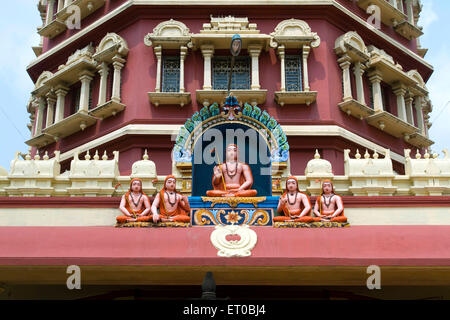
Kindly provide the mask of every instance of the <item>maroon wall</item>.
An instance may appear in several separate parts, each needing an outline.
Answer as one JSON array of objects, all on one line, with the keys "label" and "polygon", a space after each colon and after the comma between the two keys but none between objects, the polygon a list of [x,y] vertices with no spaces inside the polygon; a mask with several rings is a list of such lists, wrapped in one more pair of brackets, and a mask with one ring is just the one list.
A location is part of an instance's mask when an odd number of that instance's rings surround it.
[{"label": "maroon wall", "polygon": [[[189,50],[185,63],[185,90],[191,93],[192,103],[183,107],[175,106],[155,106],[150,104],[147,93],[155,90],[156,78],[156,59],[152,48],[146,47],[142,39],[160,23],[173,18],[186,24],[191,33],[198,33],[202,28],[202,24],[210,21],[210,14],[215,16],[227,14],[248,17],[250,23],[256,23],[261,33],[270,34],[281,20],[292,18],[305,20],[321,39],[320,47],[312,49],[308,65],[311,90],[318,92],[317,101],[309,106],[303,105],[278,106],[274,100],[274,92],[280,89],[280,62],[274,50],[262,51],[259,64],[261,89],[268,89],[266,104],[261,105],[283,125],[302,125],[311,124],[337,125],[400,154],[410,145],[369,125],[364,121],[349,116],[337,107],[342,100],[342,72],[337,63],[334,47],[335,40],[344,33],[355,30],[362,36],[367,45],[372,44],[385,50],[407,69],[418,68],[424,78],[428,78],[431,72],[381,38],[361,26],[333,7],[312,6],[307,8],[291,7],[258,7],[220,8],[186,7],[180,10],[169,7],[138,7],[134,6],[78,40],[28,70],[34,80],[45,70],[55,71],[59,65],[65,62],[70,54],[92,41],[96,47],[107,32],[116,32],[126,40],[130,49],[125,67],[122,72],[122,102],[128,107],[117,115],[97,122],[97,124],[46,147],[49,151],[58,149],[64,152],[132,123],[161,124],[181,124],[202,106],[197,104],[195,92],[203,86],[203,58],[200,51]],[[349,146],[360,147],[349,141],[337,143],[340,138],[330,137],[324,139],[288,137],[291,148],[292,174],[303,174],[307,161],[313,158],[314,148],[321,149],[324,158],[332,161],[335,174],[343,174],[343,150]],[[165,174],[170,172],[170,151],[173,144],[168,136],[158,148],[153,145],[154,136],[141,137],[139,145],[135,145],[131,136],[110,143],[102,147],[110,152],[116,147],[120,152],[120,170],[122,174],[128,174],[134,161],[141,159],[143,148],[149,148],[150,158],[156,162],[158,173]],[[83,25],[88,25],[125,1],[109,1],[105,6],[84,20]],[[383,26],[382,31],[410,49],[415,50],[414,41],[408,41],[390,28]],[[44,44],[44,51],[48,50],[78,31],[69,30]],[[356,5],[348,1],[340,1],[345,6],[363,18],[369,16]],[[93,108],[97,104],[99,85],[98,74],[93,81]],[[395,96],[390,92],[392,113],[396,114]],[[366,85],[365,93],[368,106],[370,102],[369,89]],[[65,101],[69,107],[72,99],[70,93]],[[356,90],[353,82],[354,95],[356,98]]]}]

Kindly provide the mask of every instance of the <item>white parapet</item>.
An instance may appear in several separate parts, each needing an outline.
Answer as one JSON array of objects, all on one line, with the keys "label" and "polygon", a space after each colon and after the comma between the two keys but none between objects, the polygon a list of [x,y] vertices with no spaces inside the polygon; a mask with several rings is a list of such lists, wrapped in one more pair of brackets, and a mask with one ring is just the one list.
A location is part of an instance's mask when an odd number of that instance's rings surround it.
[{"label": "white parapet", "polygon": [[444,155],[445,155],[443,159],[439,159],[436,153],[431,156],[427,151],[423,158],[419,152],[416,153],[415,159],[410,157],[411,150],[407,149],[405,152],[406,163],[405,164],[405,173],[409,178],[411,183],[410,190],[414,195],[427,196],[441,196],[450,193],[450,160],[448,150],[443,150]]},{"label": "white parapet", "polygon": [[55,156],[51,159],[49,158],[47,152],[42,159],[37,154],[32,160],[31,155],[27,154],[24,160],[19,159],[19,152],[16,152],[15,158],[11,162],[10,172],[8,176],[9,186],[5,187],[6,194],[11,197],[52,196],[54,189],[52,185],[55,178],[60,172],[60,164],[59,151],[55,151]]},{"label": "white parapet", "polygon": [[350,183],[349,190],[353,195],[360,196],[370,196],[393,195],[398,188],[392,184],[395,175],[393,169],[392,161],[390,157],[390,150],[385,150],[385,158],[380,158],[376,150],[371,157],[368,151],[365,152],[364,158],[362,158],[358,149],[354,159],[349,158],[350,150],[346,149],[344,152],[344,162],[345,174],[348,178]]},{"label": "white parapet", "polygon": [[112,160],[108,160],[108,157],[105,152],[100,160],[97,150],[92,160],[88,151],[84,160],[80,160],[79,156],[77,151],[71,163],[69,178],[72,186],[67,189],[70,196],[102,196],[111,197],[115,191],[114,187],[116,179],[119,175],[118,160],[119,162],[119,151],[113,151],[114,157]]},{"label": "white parapet", "polygon": [[9,186],[8,174],[7,170],[0,166],[0,196],[4,196],[8,195],[6,193],[5,187]]}]

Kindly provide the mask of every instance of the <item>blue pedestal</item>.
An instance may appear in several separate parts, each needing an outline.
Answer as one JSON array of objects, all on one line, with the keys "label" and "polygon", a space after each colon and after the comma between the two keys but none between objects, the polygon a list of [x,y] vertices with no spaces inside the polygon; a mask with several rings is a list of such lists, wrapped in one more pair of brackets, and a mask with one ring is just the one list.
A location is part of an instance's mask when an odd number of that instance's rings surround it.
[{"label": "blue pedestal", "polygon": [[[263,200],[259,197],[251,198],[239,198],[244,201],[240,203],[233,203],[233,199],[213,198],[199,197],[189,197],[191,209],[191,220],[193,226],[233,225],[243,225],[245,224],[255,226],[272,226],[273,222],[273,217],[277,207],[279,197],[269,196]],[[221,203],[222,201],[230,203]],[[206,201],[208,199],[213,201]]]}]

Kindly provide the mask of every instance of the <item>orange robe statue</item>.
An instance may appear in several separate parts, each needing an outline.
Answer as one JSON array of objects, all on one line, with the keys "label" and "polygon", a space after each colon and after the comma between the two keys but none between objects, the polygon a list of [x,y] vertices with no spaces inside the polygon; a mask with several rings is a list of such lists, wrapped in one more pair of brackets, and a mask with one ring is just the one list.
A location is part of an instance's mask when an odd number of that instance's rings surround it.
[{"label": "orange robe statue", "polygon": [[291,176],[287,179],[286,184],[286,190],[280,198],[277,209],[277,213],[283,213],[283,215],[274,217],[274,222],[299,222],[308,223],[316,221],[320,221],[320,218],[315,218],[311,217],[311,204],[307,195],[299,191],[298,182],[296,177]]},{"label": "orange robe statue", "polygon": [[324,180],[322,184],[322,189],[321,196],[318,197],[315,203],[314,210],[314,214],[323,221],[337,222],[342,223],[347,222],[347,219],[344,215],[344,208],[343,204],[342,197],[336,194],[335,195],[334,187],[333,183],[329,180]]},{"label": "orange robe statue", "polygon": [[[176,191],[176,179],[173,175],[168,175],[165,180],[163,189],[159,192],[155,198],[151,209],[152,213],[151,219],[152,219],[154,223],[161,222],[183,222],[187,223],[190,222],[189,211],[190,213],[190,207],[189,202],[187,197],[180,194]],[[159,207],[159,213],[157,212]]]},{"label": "orange robe statue", "polygon": [[238,161],[238,149],[236,144],[229,144],[226,149],[226,159],[225,163],[215,166],[213,170],[214,173],[212,179],[213,190],[207,191],[206,195],[210,197],[253,197],[257,195],[257,190],[251,189],[253,182],[253,176],[250,167],[246,164]]},{"label": "orange robe statue", "polygon": [[151,209],[150,201],[148,196],[142,191],[142,183],[141,179],[137,178],[133,178],[131,181],[129,190],[126,194],[122,196],[121,202],[119,208],[123,214],[122,216],[118,216],[116,219],[118,223],[133,222],[137,221],[142,222],[150,221],[149,213]]}]

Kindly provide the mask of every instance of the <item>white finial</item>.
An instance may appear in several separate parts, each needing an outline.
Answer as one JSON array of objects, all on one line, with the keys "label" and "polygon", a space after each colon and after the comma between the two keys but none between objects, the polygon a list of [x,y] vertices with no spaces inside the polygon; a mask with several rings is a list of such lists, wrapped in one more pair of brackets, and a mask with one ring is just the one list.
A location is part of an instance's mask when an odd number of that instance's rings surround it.
[{"label": "white finial", "polygon": [[373,157],[374,159],[378,159],[379,157],[379,156],[376,150],[374,150]]},{"label": "white finial", "polygon": [[46,151],[43,158],[45,160],[49,160],[48,151]]},{"label": "white finial", "polygon": [[419,149],[417,149],[416,155],[416,159],[421,159],[421,155],[419,151]]},{"label": "white finial", "polygon": [[91,158],[90,153],[89,155],[89,150],[88,150],[85,156],[85,160],[90,160]]},{"label": "white finial", "polygon": [[148,160],[149,158],[148,153],[146,148],[143,156],[143,160]]},{"label": "white finial", "polygon": [[359,149],[357,149],[357,151],[355,155],[356,160],[357,159],[360,159],[361,157],[360,152],[359,154]]},{"label": "white finial", "polygon": [[99,160],[99,158],[100,158],[98,154],[98,150],[97,149],[94,156],[94,160]]},{"label": "white finial", "polygon": [[40,160],[40,157],[39,153],[36,153],[34,157],[34,160]]},{"label": "white finial", "polygon": [[102,155],[102,160],[108,160],[108,157],[105,149],[103,156]]},{"label": "white finial", "polygon": [[316,148],[314,158],[316,159],[320,159],[320,154],[319,154],[317,149]]},{"label": "white finial", "polygon": [[431,158],[430,157],[430,153],[429,155],[428,151],[427,149],[424,155],[424,158],[427,159]]},{"label": "white finial", "polygon": [[31,160],[31,155],[28,153],[25,157],[26,160]]},{"label": "white finial", "polygon": [[438,157],[439,156],[437,152],[434,152],[432,156],[433,159],[437,159]]},{"label": "white finial", "polygon": [[367,148],[364,155],[365,160],[366,159],[369,159],[370,157],[370,153],[369,155]]}]

